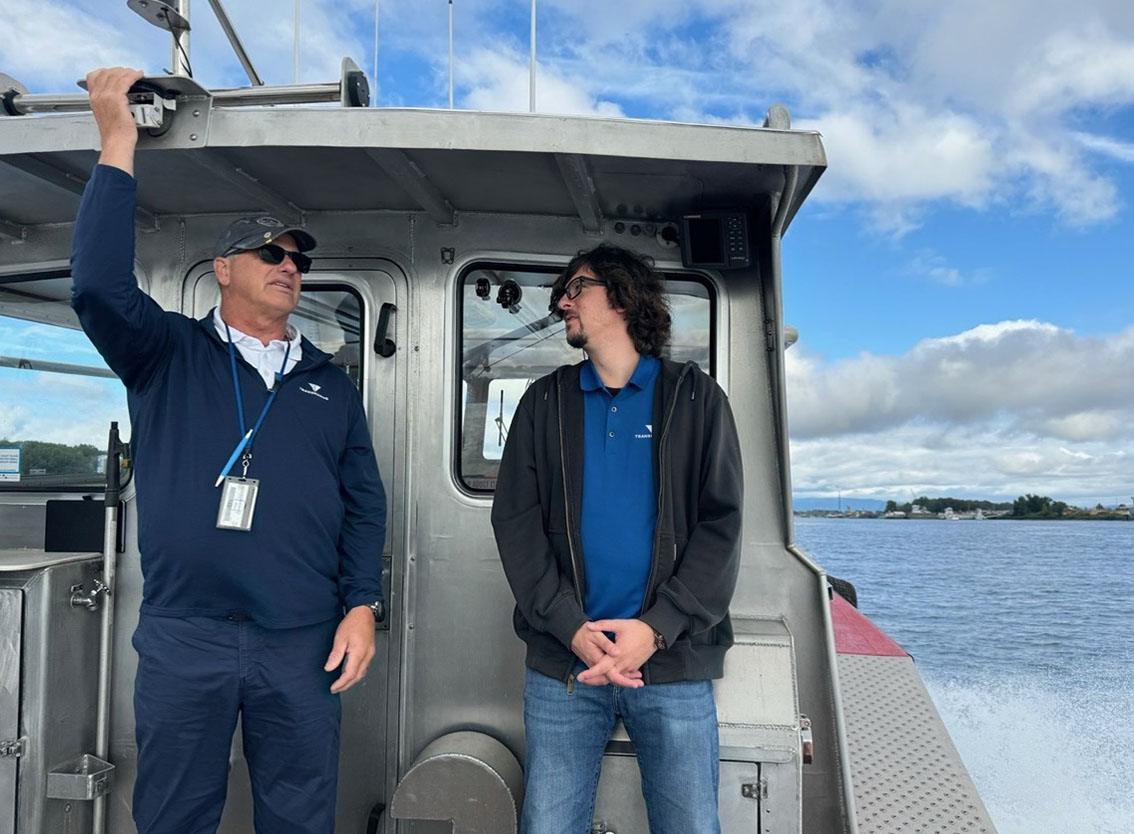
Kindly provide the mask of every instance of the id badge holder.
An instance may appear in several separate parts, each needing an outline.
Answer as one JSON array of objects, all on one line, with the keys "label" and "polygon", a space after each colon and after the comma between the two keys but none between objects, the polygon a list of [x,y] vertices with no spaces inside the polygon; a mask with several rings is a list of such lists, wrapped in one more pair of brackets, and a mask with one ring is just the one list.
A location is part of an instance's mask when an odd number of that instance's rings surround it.
[{"label": "id badge holder", "polygon": [[226,476],[224,479],[216,526],[220,529],[250,531],[258,493],[259,481],[253,478]]}]

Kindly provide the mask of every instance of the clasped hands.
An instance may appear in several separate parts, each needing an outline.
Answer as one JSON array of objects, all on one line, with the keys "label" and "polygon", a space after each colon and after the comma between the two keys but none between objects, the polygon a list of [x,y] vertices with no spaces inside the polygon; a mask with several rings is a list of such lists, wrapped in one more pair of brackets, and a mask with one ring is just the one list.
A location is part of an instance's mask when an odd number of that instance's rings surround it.
[{"label": "clasped hands", "polygon": [[[607,619],[584,623],[572,638],[570,648],[588,667],[575,678],[581,683],[598,686],[609,683],[628,688],[637,688],[643,686],[641,668],[656,650],[653,628],[640,619]],[[614,640],[610,639],[606,633],[612,633]]]}]

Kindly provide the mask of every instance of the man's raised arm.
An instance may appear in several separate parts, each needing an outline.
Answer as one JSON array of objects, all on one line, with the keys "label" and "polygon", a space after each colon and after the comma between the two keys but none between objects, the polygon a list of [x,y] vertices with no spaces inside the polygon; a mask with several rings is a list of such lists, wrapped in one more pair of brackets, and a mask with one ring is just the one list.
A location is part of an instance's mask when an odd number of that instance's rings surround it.
[{"label": "man's raised arm", "polygon": [[86,77],[93,116],[100,132],[101,150],[99,162],[85,188],[74,228],[71,261],[73,285],[71,304],[89,338],[126,386],[132,388],[144,385],[164,358],[168,341],[168,323],[159,305],[139,290],[133,273],[134,253],[134,224],[136,184],[133,176],[137,129],[125,94],[142,75],[140,70],[119,67],[92,71]]},{"label": "man's raised arm", "polygon": [[126,97],[131,86],[144,76],[143,72],[133,68],[116,67],[93,70],[86,77],[91,109],[99,129],[101,150],[99,164],[119,168],[132,176],[134,172],[134,153],[137,141],[137,128]]}]

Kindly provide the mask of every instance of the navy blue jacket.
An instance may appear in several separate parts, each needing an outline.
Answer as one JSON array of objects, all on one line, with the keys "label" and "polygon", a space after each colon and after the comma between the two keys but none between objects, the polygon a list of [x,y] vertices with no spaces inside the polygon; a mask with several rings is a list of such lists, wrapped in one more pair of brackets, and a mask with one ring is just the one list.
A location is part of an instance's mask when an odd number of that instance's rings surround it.
[{"label": "navy blue jacket", "polygon": [[[228,348],[215,331],[211,314],[199,321],[165,310],[140,290],[133,275],[135,180],[121,169],[98,164],[85,190],[74,230],[72,304],[87,335],[127,388],[138,505],[139,542],[144,580],[142,612],[167,616],[224,616],[243,613],[266,627],[285,628],[311,624],[341,616],[343,609],[381,599],[381,555],[385,531],[385,498],[359,392],[327,354],[303,339],[301,360],[279,385],[277,397],[255,437],[250,477],[259,479],[260,487],[251,533],[216,528],[221,489],[213,484],[240,437]],[[237,352],[237,370],[248,428],[253,425],[268,394],[260,376]]]}]

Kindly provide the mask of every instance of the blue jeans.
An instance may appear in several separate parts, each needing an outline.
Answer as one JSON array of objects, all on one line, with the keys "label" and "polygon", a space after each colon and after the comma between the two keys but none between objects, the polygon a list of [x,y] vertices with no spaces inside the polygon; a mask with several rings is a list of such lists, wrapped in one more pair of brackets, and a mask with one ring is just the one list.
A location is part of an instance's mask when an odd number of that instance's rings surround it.
[{"label": "blue jeans", "polygon": [[172,618],[142,614],[132,641],[139,657],[134,699],[138,760],[132,811],[139,834],[215,834],[226,799],[231,742],[238,714],[242,717],[244,755],[249,768],[254,804],[254,828],[262,834],[329,834],[333,831],[339,752],[340,698],[328,690],[337,673],[322,671],[338,624],[334,621],[293,629],[266,629],[252,622],[198,617]]},{"label": "blue jeans", "polygon": [[617,716],[621,717],[636,748],[651,834],[719,834],[718,781],[719,765],[718,728],[711,681],[698,681],[652,684],[631,690],[612,685],[592,686],[575,682],[570,694],[565,683],[528,669],[526,673],[524,718],[527,749],[521,834],[589,834],[603,755]]}]

